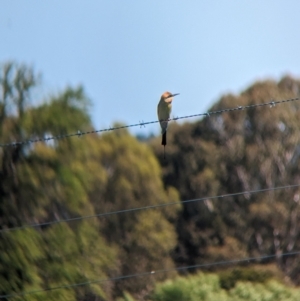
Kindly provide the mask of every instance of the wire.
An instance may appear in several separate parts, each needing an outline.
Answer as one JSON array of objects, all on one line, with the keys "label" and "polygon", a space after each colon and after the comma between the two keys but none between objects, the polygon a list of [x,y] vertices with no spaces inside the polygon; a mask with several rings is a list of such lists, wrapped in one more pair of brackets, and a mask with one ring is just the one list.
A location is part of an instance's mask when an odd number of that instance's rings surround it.
[{"label": "wire", "polygon": [[85,282],[69,284],[54,287],[50,287],[45,289],[34,290],[17,293],[2,295],[0,295],[0,299],[17,297],[45,292],[61,289],[66,289],[98,283],[102,283],[112,281],[117,281],[132,278],[142,277],[170,272],[185,270],[199,268],[205,268],[214,266],[232,264],[245,262],[249,262],[279,257],[298,255],[300,254],[300,251],[295,251],[293,252],[284,253],[280,255],[276,254],[265,255],[261,256],[230,260],[222,261],[211,263],[198,264],[194,265],[178,267],[166,269],[162,269],[155,271],[145,272],[115,277],[101,279],[91,280]]},{"label": "wire", "polygon": [[47,226],[60,223],[77,221],[85,219],[100,217],[104,217],[112,215],[138,211],[159,208],[164,207],[181,204],[189,203],[199,201],[210,200],[214,199],[225,198],[247,194],[251,194],[260,193],[278,190],[284,189],[288,189],[298,187],[300,187],[300,184],[296,184],[294,185],[290,185],[274,187],[256,190],[252,190],[233,193],[215,196],[211,196],[198,198],[194,199],[186,200],[179,202],[160,203],[160,204],[146,206],[127,209],[115,211],[106,212],[92,215],[77,217],[67,219],[59,220],[55,220],[47,222],[35,224],[30,224],[18,227],[8,228],[0,230],[0,233],[21,230],[28,228],[40,227]]},{"label": "wire", "polygon": [[[52,140],[57,140],[76,136],[80,137],[84,135],[117,130],[134,127],[141,126],[139,127],[144,127],[145,125],[152,124],[160,122],[161,121],[155,120],[157,121],[143,122],[144,121],[134,124],[107,128],[105,129],[88,131],[84,132],[79,131],[76,133],[61,135],[54,136],[43,138],[39,138],[28,140],[0,144],[0,147],[7,147],[27,144],[40,142],[44,142]],[[172,118],[165,121],[173,121],[181,119],[186,119],[196,117],[204,116],[208,116],[215,114],[221,114],[226,112],[239,111],[246,109],[249,109],[259,107],[268,106],[273,107],[278,104],[281,104],[299,100],[300,98],[292,98],[290,99],[282,100],[256,104],[236,107],[203,113],[196,114]]]},{"label": "wire", "polygon": [[[257,257],[253,257],[210,263],[186,266],[169,269],[163,269],[155,271],[126,275],[103,279],[91,280],[84,282],[64,285],[43,289],[11,294],[0,295],[0,299],[17,297],[61,289],[78,287],[79,286],[84,286],[96,283],[101,283],[111,281],[117,281],[132,278],[142,277],[162,273],[191,269],[200,268],[237,263],[274,258],[279,255],[274,254]],[[128,209],[108,212],[93,215],[85,216],[53,221],[37,224],[23,225],[25,226],[4,229],[0,229],[0,233],[24,229],[28,228],[45,226],[59,223],[76,221],[86,219],[98,217],[103,217],[111,215],[163,207],[180,204],[177,202],[166,203]],[[160,121],[152,121],[148,122],[142,122],[135,124],[97,130],[82,132],[78,131],[77,133],[40,138],[35,139],[2,144],[0,144],[0,147],[5,147],[14,146],[60,139],[96,133],[112,131],[139,126],[141,127],[150,124],[158,123]],[[208,116],[215,114],[221,114],[227,112],[237,111],[259,107],[267,106],[274,107],[275,105],[299,100],[299,98],[293,98],[284,100],[270,102],[225,109],[203,113],[184,116],[173,118],[167,121],[173,121],[181,119],[204,116]],[[186,203],[223,198],[247,194],[252,194],[299,187],[300,183],[293,185],[282,186],[256,190],[246,191],[216,196],[198,198],[179,202],[182,203]],[[296,251],[294,252],[284,253],[279,256],[288,256],[299,255],[300,251]]]}]

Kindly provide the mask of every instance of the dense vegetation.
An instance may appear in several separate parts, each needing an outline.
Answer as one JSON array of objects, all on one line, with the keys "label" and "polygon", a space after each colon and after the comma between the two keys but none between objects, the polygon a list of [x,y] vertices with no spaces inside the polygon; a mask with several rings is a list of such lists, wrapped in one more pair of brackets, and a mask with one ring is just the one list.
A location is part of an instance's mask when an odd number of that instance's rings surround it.
[{"label": "dense vegetation", "polygon": [[[246,191],[285,185],[299,184],[300,176],[299,172],[300,154],[299,150],[300,110],[300,102],[296,101],[285,105],[245,110],[208,117],[203,120],[174,127],[169,136],[168,157],[164,162],[157,140],[152,144],[164,170],[163,176],[165,185],[173,185],[178,189],[182,199],[191,199],[206,196],[220,195],[242,191]],[[185,203],[176,224],[176,229],[179,237],[174,260],[179,263],[183,262],[191,264],[268,254],[277,254],[277,263],[295,283],[300,284],[300,272],[299,257],[282,257],[280,254],[300,249],[299,230],[299,188],[294,189],[281,190],[257,194],[246,194],[228,198],[198,202]],[[225,95],[211,110],[255,104],[269,101],[273,99],[288,99],[300,96],[300,81],[285,76],[280,82],[268,81],[256,83],[238,96]]]},{"label": "dense vegetation", "polygon": [[[254,300],[254,293],[271,297],[264,300],[277,300],[284,293],[293,301],[300,292],[273,281],[300,283],[300,271],[299,256],[281,256],[282,253],[300,250],[299,229],[299,189],[278,190],[270,193],[246,194],[229,198],[180,204],[180,200],[299,183],[299,101],[286,105],[248,110],[208,117],[193,123],[171,124],[166,160],[163,159],[161,146],[156,138],[141,143],[124,129],[100,135],[94,134],[64,139],[0,148],[0,295],[39,290],[66,285],[164,269],[170,269],[169,273],[158,273],[150,276],[129,278],[118,281],[102,281],[69,289],[64,288],[16,297],[12,299],[41,300],[114,300],[119,297],[126,299],[180,300],[180,294],[186,300],[198,300],[202,294],[212,291],[216,298],[221,295],[241,300]],[[37,102],[34,91],[39,85],[39,78],[30,67],[7,62],[1,66],[0,81],[0,142],[4,143],[92,130],[93,126],[88,113],[90,102],[82,87],[70,87],[42,102]],[[212,110],[300,96],[300,81],[285,76],[280,82],[268,81],[256,83],[238,96],[230,95],[222,97]],[[213,269],[220,274],[200,274],[181,278],[172,270],[175,266],[197,264],[276,253],[276,263],[268,274],[261,270],[253,269],[237,272]],[[179,205],[81,219],[66,223],[61,220],[144,206],[167,203],[174,202]],[[262,267],[269,266],[273,261],[265,259],[258,262]],[[29,224],[40,224],[37,226],[11,230]],[[258,283],[251,282],[252,278],[259,279]],[[243,293],[251,297],[242,299]]]},{"label": "dense vegetation", "polygon": [[219,278],[217,275],[200,273],[200,274],[183,278],[181,277],[174,280],[169,280],[164,283],[157,285],[152,296],[152,300],[157,301],[180,301],[184,300],[197,301],[201,300],[206,301],[225,301],[229,300],[240,301],[246,300],[249,301],[261,300],[276,301],[297,301],[300,297],[300,290],[288,289],[281,284],[274,280],[269,281],[264,284],[258,283],[257,282],[243,281],[238,282],[234,287],[229,290],[225,290],[221,288]]}]

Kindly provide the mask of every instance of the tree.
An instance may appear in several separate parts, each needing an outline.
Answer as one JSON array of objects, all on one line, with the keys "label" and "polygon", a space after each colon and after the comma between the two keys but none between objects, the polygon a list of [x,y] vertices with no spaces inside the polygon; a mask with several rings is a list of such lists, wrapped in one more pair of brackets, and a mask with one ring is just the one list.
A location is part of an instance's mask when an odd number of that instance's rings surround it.
[{"label": "tree", "polygon": [[[45,293],[30,294],[23,297],[28,299],[71,300],[112,300],[113,297],[122,295],[125,289],[136,297],[141,298],[150,292],[156,279],[163,279],[173,273],[154,275],[147,283],[142,279],[126,280],[117,282],[97,281],[89,285],[74,286],[70,289],[47,289],[73,284],[106,279],[117,276],[174,267],[171,255],[176,244],[177,238],[174,226],[180,207],[178,193],[175,188],[162,186],[161,169],[153,153],[147,144],[139,142],[124,129],[102,135],[92,134],[63,139],[64,134],[90,131],[94,131],[88,113],[89,101],[82,87],[68,88],[38,105],[31,105],[33,96],[30,92],[37,82],[33,70],[12,63],[9,68],[5,64],[1,82],[3,91],[12,91],[16,89],[14,80],[10,81],[8,69],[13,74],[19,74],[19,69],[23,67],[24,83],[32,76],[32,85],[20,84],[20,95],[26,95],[23,102],[14,102],[23,106],[18,110],[9,111],[8,100],[1,100],[3,116],[0,126],[0,138],[3,143],[8,142],[36,140],[42,138],[46,140],[35,143],[16,143],[16,147],[2,147],[0,155],[0,172],[3,180],[0,184],[0,224],[2,230],[0,244],[0,294],[8,294],[46,289]],[[173,206],[108,215],[97,218],[86,218],[95,214],[167,203],[174,202]],[[60,222],[62,220],[76,218],[76,221]],[[49,140],[45,138],[54,136],[57,138]],[[22,227],[18,230],[11,230],[15,227]]]},{"label": "tree", "polygon": [[[164,189],[161,179],[161,170],[153,154],[147,145],[139,142],[125,130],[119,130],[101,136],[98,143],[99,156],[98,160],[105,170],[104,178],[105,185],[97,185],[90,197],[97,212],[106,212],[130,209],[170,202],[178,202],[178,205],[165,208],[142,210],[111,215],[101,219],[103,233],[108,241],[118,247],[119,268],[116,275],[127,275],[173,267],[171,256],[177,239],[173,223],[180,208],[177,190],[171,187]],[[148,279],[137,278],[127,279],[117,282],[115,291],[117,295],[121,295],[124,289],[141,298],[146,295],[152,288],[155,280],[165,278],[167,275],[159,275]]]},{"label": "tree", "polygon": [[[97,219],[80,221],[72,223],[52,224],[26,229],[5,231],[10,228],[31,224],[46,223],[63,219],[94,214],[94,209],[87,196],[98,178],[87,169],[94,164],[91,147],[97,137],[86,138],[85,143],[79,140],[56,140],[49,143],[43,142],[34,144],[22,143],[14,147],[1,148],[0,219],[2,230],[0,244],[0,291],[2,295],[88,281],[92,279],[108,278],[116,255],[115,249],[109,246],[100,233],[100,225]],[[3,66],[1,84],[2,97],[1,102],[1,117],[0,132],[2,141],[21,141],[41,137],[62,134],[80,129],[85,130],[92,128],[87,111],[88,100],[82,88],[68,88],[62,93],[39,106],[28,106],[32,97],[30,93],[37,81],[32,70],[25,67],[11,63]],[[67,300],[108,298],[111,292],[109,284],[94,284],[87,286],[80,286],[70,290],[63,289],[25,296],[29,299]]]},{"label": "tree", "polygon": [[[158,140],[154,140],[151,144],[163,168],[164,183],[178,188],[182,200],[279,186],[299,183],[299,100],[283,105],[243,110],[206,117],[197,122],[170,126],[167,160],[163,162]],[[297,257],[281,257],[282,253],[300,249],[299,240],[299,188],[257,194],[247,194],[215,200],[185,203],[177,223],[179,240],[174,258],[176,262],[190,264],[269,254],[276,254],[278,264],[296,283],[300,283],[298,261]],[[225,95],[212,107],[211,111],[277,100],[300,97],[300,81],[287,76],[277,82],[272,81],[258,82],[254,84],[239,95]]]}]

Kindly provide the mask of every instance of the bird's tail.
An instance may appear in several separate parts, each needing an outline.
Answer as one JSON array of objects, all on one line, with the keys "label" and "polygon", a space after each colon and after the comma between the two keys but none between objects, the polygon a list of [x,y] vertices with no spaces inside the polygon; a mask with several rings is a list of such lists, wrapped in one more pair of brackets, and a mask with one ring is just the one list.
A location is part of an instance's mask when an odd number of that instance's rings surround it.
[{"label": "bird's tail", "polygon": [[166,133],[165,131],[162,135],[162,143],[161,144],[165,146],[167,144],[167,140]]}]

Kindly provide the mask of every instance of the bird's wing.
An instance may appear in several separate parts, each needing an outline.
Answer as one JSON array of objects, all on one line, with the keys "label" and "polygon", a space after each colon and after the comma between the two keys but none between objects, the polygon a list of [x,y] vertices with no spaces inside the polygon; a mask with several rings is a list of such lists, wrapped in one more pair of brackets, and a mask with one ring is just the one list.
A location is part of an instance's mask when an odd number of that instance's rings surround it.
[{"label": "bird's wing", "polygon": [[162,128],[162,133],[165,133],[167,129],[168,125],[168,120],[170,117],[171,109],[171,105],[168,104],[164,102],[160,101],[160,102],[158,105],[158,118],[160,122],[161,130]]}]

